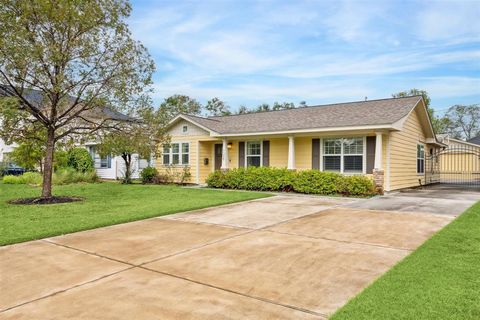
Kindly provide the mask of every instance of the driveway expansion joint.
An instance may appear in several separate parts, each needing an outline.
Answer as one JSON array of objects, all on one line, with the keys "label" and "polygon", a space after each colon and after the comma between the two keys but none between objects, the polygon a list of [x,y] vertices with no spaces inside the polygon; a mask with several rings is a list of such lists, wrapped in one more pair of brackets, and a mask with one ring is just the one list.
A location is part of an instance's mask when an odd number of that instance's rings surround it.
[{"label": "driveway expansion joint", "polygon": [[246,294],[240,292],[225,288],[206,283],[198,281],[184,277],[169,273],[160,271],[143,266],[139,266],[139,268],[152,272],[172,277],[186,281],[205,286],[215,289],[220,290],[252,299],[268,303],[287,308],[306,313],[321,317],[327,319],[329,315],[322,313],[291,305],[280,303],[273,300]]}]

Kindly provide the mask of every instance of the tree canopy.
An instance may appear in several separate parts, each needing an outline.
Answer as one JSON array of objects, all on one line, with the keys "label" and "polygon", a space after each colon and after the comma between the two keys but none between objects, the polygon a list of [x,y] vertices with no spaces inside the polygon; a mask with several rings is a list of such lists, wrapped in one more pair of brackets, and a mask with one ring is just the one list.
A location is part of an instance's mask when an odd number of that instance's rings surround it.
[{"label": "tree canopy", "polygon": [[0,0],[0,71],[1,95],[12,98],[0,101],[0,120],[3,124],[2,137],[11,142],[20,137],[27,138],[39,129],[44,136],[45,150],[42,197],[51,197],[51,183],[54,147],[57,142],[67,137],[92,135],[104,130],[120,130],[119,123],[126,121],[118,112],[135,115],[137,108],[147,101],[145,88],[150,85],[154,64],[145,47],[132,38],[126,20],[132,10],[130,4],[124,0],[91,0],[67,1],[41,0],[37,1],[19,0]]}]

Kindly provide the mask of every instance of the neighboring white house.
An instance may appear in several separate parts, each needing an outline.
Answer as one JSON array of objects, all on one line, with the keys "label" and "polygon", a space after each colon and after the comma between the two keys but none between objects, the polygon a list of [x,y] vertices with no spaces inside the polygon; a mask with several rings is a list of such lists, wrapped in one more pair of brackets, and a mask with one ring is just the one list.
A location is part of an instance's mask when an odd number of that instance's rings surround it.
[{"label": "neighboring white house", "polygon": [[13,150],[16,146],[16,144],[12,144],[10,145],[6,144],[4,140],[0,138],[0,162],[4,161],[6,159],[6,155],[9,153],[13,151]]},{"label": "neighboring white house", "polygon": [[[125,171],[125,162],[121,156],[109,156],[102,158],[100,156],[96,151],[96,142],[85,143],[84,147],[87,149],[94,160],[94,165],[98,176],[103,179],[120,179],[124,177]],[[138,154],[132,154],[132,178],[136,179],[140,177],[140,172],[146,167],[155,165],[153,159],[149,160],[144,159],[140,159]]]}]

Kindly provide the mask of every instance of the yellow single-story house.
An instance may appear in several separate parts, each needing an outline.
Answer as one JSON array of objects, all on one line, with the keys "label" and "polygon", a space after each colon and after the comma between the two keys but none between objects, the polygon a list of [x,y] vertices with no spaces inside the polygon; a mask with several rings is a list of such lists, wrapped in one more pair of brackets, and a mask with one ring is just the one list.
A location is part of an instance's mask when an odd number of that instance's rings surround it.
[{"label": "yellow single-story house", "polygon": [[171,138],[170,144],[162,147],[162,156],[156,164],[158,170],[180,170],[186,166],[190,168],[191,177],[189,182],[200,184],[204,183],[209,174],[216,170],[226,170],[233,168],[255,166],[269,166],[296,170],[313,169],[350,174],[372,175],[388,191],[425,184],[425,157],[428,152],[432,153],[443,146],[436,139],[425,104],[421,96],[412,97],[371,100],[305,107],[283,110],[225,116],[203,117],[181,114],[174,118],[169,124],[167,131]]}]

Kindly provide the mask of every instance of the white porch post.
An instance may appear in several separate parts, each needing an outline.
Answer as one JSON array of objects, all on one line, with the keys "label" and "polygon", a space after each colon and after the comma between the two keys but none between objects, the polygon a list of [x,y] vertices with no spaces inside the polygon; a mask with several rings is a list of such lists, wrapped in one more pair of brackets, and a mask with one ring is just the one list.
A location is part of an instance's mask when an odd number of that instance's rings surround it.
[{"label": "white porch post", "polygon": [[222,160],[221,169],[223,170],[227,170],[229,167],[228,148],[228,142],[226,138],[224,138],[222,142]]},{"label": "white porch post", "polygon": [[382,149],[383,145],[382,138],[382,133],[380,132],[376,132],[376,137],[375,152],[375,156],[374,169],[379,169],[379,170],[383,169],[382,166],[382,157],[383,153]]},{"label": "white porch post", "polygon": [[289,136],[288,139],[289,139],[288,150],[288,162],[287,169],[293,170],[294,168],[295,170],[295,147],[294,136]]}]

